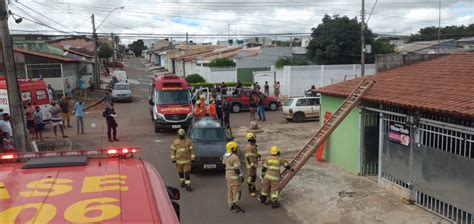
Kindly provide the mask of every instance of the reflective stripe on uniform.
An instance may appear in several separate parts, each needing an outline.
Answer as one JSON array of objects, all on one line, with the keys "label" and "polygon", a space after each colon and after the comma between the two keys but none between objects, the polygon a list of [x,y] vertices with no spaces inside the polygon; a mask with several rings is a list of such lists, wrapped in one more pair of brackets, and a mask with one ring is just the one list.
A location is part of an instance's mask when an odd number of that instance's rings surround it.
[{"label": "reflective stripe on uniform", "polygon": [[277,199],[279,196],[279,192],[277,191],[271,193],[271,198],[273,199]]},{"label": "reflective stripe on uniform", "polygon": [[247,166],[246,166],[248,169],[257,167],[254,165],[256,164],[247,164]]},{"label": "reflective stripe on uniform", "polygon": [[175,155],[172,155],[171,158],[171,160],[175,160]]},{"label": "reflective stripe on uniform", "polygon": [[264,179],[266,179],[272,181],[278,181],[281,179],[278,177],[272,176],[268,174],[265,174]]},{"label": "reflective stripe on uniform", "polygon": [[240,176],[236,176],[232,175],[232,176],[225,177],[228,179],[232,179],[235,180],[240,178]]},{"label": "reflective stripe on uniform", "polygon": [[245,153],[245,155],[246,157],[251,156],[257,156],[257,154],[253,153]]},{"label": "reflective stripe on uniform", "polygon": [[175,146],[173,144],[171,147],[171,150],[176,150]]},{"label": "reflective stripe on uniform", "polygon": [[194,160],[195,159],[195,155],[191,155],[191,160]]},{"label": "reflective stripe on uniform", "polygon": [[189,160],[179,160],[175,162],[180,165],[181,164],[186,164],[192,162]]},{"label": "reflective stripe on uniform", "polygon": [[187,185],[191,184],[191,180],[185,180],[185,184]]},{"label": "reflective stripe on uniform", "polygon": [[194,149],[193,146],[189,146],[189,149],[192,150]]},{"label": "reflective stripe on uniform", "polygon": [[186,148],[181,148],[177,149],[177,152],[185,152],[186,150]]},{"label": "reflective stripe on uniform", "polygon": [[267,169],[271,170],[275,170],[280,171],[280,167],[278,166],[268,166]]},{"label": "reflective stripe on uniform", "polygon": [[280,164],[280,160],[273,159],[269,159],[265,162],[268,163],[270,165],[279,165]]}]

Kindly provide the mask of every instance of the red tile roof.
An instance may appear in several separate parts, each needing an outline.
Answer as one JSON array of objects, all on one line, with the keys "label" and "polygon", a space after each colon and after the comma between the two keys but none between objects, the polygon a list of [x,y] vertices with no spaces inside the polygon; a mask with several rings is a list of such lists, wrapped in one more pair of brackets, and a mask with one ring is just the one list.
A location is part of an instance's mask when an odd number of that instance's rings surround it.
[{"label": "red tile roof", "polygon": [[[376,75],[364,78],[375,80],[375,84],[363,98],[363,100],[373,102],[414,109],[426,110],[456,116],[474,118],[474,54],[465,54],[449,55],[407,66],[377,73]],[[320,88],[317,91],[325,95],[345,97],[353,90],[360,81],[360,78]]]},{"label": "red tile roof", "polygon": [[69,58],[51,54],[40,52],[32,51],[24,49],[19,48],[15,48],[14,51],[17,52],[25,54],[33,55],[35,56],[47,58],[60,61],[67,62],[77,62],[79,61],[71,58]]}]

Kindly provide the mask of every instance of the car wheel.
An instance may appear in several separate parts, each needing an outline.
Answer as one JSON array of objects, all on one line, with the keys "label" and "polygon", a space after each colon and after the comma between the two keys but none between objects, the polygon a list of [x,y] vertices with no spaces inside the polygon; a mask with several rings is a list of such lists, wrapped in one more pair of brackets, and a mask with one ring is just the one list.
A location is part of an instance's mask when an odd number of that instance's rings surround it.
[{"label": "car wheel", "polygon": [[278,105],[275,103],[273,102],[269,104],[269,109],[272,111],[276,111],[278,109]]},{"label": "car wheel", "polygon": [[293,119],[291,118],[286,118],[287,121],[293,121]]},{"label": "car wheel", "polygon": [[235,104],[232,104],[232,112],[235,113],[239,113],[241,109],[241,105],[237,103],[233,103]]},{"label": "car wheel", "polygon": [[296,113],[294,116],[294,121],[299,123],[304,121],[305,117],[305,115],[303,113],[299,112],[300,113]]}]

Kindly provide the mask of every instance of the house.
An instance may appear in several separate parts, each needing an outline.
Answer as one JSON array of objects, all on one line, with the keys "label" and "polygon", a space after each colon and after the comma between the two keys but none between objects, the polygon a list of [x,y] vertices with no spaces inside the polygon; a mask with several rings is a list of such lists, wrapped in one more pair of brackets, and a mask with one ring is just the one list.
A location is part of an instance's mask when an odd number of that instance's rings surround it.
[{"label": "house", "polygon": [[396,47],[397,52],[404,54],[410,53],[423,54],[442,54],[462,52],[466,50],[459,46],[458,45],[457,41],[453,39],[445,39],[438,41],[439,40],[427,41],[420,41],[402,44]]},{"label": "house", "polygon": [[167,64],[168,66],[168,70],[173,72],[175,74],[183,76],[190,73],[186,72],[185,61],[191,56],[195,56],[200,54],[207,53],[219,48],[221,48],[224,46],[212,45],[179,45],[174,49],[168,52],[168,60]]},{"label": "house", "polygon": [[282,57],[292,57],[292,47],[254,47],[252,48],[242,49],[236,57],[237,75],[239,80],[245,82],[253,82],[253,72],[258,71],[266,71],[270,70],[272,66],[274,66],[277,60]]},{"label": "house", "polygon": [[[474,90],[474,54],[465,53],[433,57],[432,59],[380,72],[373,76],[364,78],[376,81],[374,85],[363,98],[359,106],[354,108],[327,140],[324,153],[325,159],[355,174],[372,177],[381,186],[405,198],[413,200],[416,204],[450,220],[460,223],[474,223],[474,195],[472,191],[474,180]],[[321,118],[327,113],[333,113],[363,78],[360,78],[317,89],[321,96]]]},{"label": "house", "polygon": [[46,42],[49,44],[54,46],[66,48],[83,49],[89,52],[94,52],[94,40],[85,36],[73,36],[75,37],[71,37],[53,40]]},{"label": "house", "polygon": [[466,49],[474,50],[474,37],[464,37],[466,38],[461,38],[457,40],[456,41],[458,46],[463,48]]}]

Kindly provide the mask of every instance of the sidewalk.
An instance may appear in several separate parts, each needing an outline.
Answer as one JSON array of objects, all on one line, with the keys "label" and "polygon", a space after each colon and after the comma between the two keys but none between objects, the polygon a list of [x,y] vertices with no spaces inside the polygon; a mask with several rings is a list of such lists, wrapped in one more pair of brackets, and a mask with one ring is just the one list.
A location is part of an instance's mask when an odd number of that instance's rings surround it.
[{"label": "sidewalk", "polygon": [[[299,222],[304,224],[321,223],[365,223],[451,223],[415,205],[404,204],[402,200],[392,193],[381,188],[374,182],[365,177],[357,176],[327,162],[317,162],[313,156],[304,166],[281,193],[281,201],[284,206]],[[256,133],[259,152],[265,159],[268,155],[268,149],[273,145],[279,146],[283,157],[289,160],[303,147],[319,127],[317,122],[292,123],[283,121],[277,124],[265,123],[258,123],[261,132]],[[246,143],[244,138],[249,127],[239,127],[232,131],[242,150]]]}]

